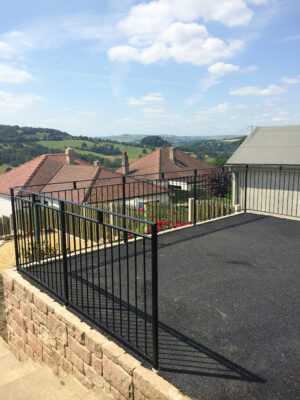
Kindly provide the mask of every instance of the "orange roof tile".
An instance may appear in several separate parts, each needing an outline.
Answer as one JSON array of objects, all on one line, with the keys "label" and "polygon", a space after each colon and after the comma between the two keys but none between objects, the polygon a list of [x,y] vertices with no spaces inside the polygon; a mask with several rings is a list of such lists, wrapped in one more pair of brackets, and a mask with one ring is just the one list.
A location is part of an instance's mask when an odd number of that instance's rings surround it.
[{"label": "orange roof tile", "polygon": [[[194,169],[201,170],[214,169],[216,168],[177,149],[176,150],[175,162],[170,157],[170,148],[159,148],[154,151],[134,161],[129,164],[129,175],[135,176],[142,175],[149,175],[146,179],[155,179],[160,178],[160,173],[165,173],[166,178],[187,176],[192,175]],[[123,169],[119,168],[117,172],[121,173]]]}]

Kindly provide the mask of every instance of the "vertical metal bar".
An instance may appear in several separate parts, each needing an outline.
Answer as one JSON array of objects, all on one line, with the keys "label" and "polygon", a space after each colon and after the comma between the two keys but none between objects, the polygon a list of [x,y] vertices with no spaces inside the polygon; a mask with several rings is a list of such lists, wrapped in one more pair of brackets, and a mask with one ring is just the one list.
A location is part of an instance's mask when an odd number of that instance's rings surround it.
[{"label": "vertical metal bar", "polygon": [[63,261],[63,269],[64,297],[64,301],[65,305],[68,305],[69,301],[68,287],[67,266],[67,260],[66,243],[66,239],[65,218],[65,206],[64,201],[60,201],[60,209],[61,229],[61,242]]},{"label": "vertical metal bar", "polygon": [[193,222],[195,226],[196,222],[196,189],[197,173],[197,169],[195,169],[194,172],[194,178],[193,187],[194,191],[193,195],[194,199],[193,206]]},{"label": "vertical metal bar", "polygon": [[157,370],[158,368],[158,273],[157,252],[158,248],[157,247],[157,224],[152,225],[152,244],[151,242],[152,250],[152,345],[153,349],[152,360],[153,368]]},{"label": "vertical metal bar", "polygon": [[32,197],[33,201],[34,217],[34,224],[35,240],[38,245],[40,245],[40,225],[38,208],[37,203],[36,197],[34,194]]},{"label": "vertical metal bar", "polygon": [[244,211],[246,214],[247,208],[247,189],[248,181],[247,183],[248,179],[248,163],[245,167],[245,181],[244,186],[245,184],[244,197]]},{"label": "vertical metal bar", "polygon": [[11,201],[12,211],[13,223],[14,239],[15,251],[15,255],[17,270],[19,270],[19,257],[18,250],[17,233],[17,229],[16,218],[15,207],[14,194],[14,190],[12,187],[10,190]]},{"label": "vertical metal bar", "polygon": [[[126,214],[126,198],[125,200],[126,194],[126,178],[124,175],[122,178],[122,212],[123,216],[127,215]],[[123,217],[123,227],[125,231],[126,228],[126,221],[125,217]],[[127,233],[124,231],[124,242],[127,242]]]}]

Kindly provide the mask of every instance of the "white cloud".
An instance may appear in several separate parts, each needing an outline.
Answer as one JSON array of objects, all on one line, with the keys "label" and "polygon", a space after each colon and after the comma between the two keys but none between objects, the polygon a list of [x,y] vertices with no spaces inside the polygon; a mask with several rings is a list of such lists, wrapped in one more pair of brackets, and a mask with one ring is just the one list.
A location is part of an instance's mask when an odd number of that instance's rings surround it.
[{"label": "white cloud", "polygon": [[216,114],[225,113],[231,110],[232,109],[231,105],[227,102],[225,102],[213,107],[204,108],[197,111],[196,116],[197,119],[206,120],[204,119],[212,117]]},{"label": "white cloud", "polygon": [[247,86],[239,88],[233,89],[230,92],[231,95],[248,96],[264,96],[277,95],[282,93],[285,92],[285,89],[276,85],[272,84],[270,84],[270,85],[263,89],[259,87],[253,86]]},{"label": "white cloud", "polygon": [[43,100],[43,98],[34,94],[30,93],[20,94],[14,94],[0,90],[0,113],[13,113],[21,109],[28,107],[37,102]]},{"label": "white cloud", "polygon": [[259,69],[258,68],[256,65],[248,65],[250,66],[241,69],[240,72],[244,73],[255,72]]},{"label": "white cloud", "polygon": [[149,94],[139,99],[133,98],[128,98],[125,100],[127,104],[132,105],[144,105],[148,103],[155,102],[160,102],[158,103],[164,102],[164,98],[163,98],[161,93],[149,93]]},{"label": "white cloud", "polygon": [[291,85],[300,83],[300,76],[299,74],[297,78],[293,78],[283,77],[280,79],[280,81],[286,84]]},{"label": "white cloud", "polygon": [[285,121],[288,119],[284,117],[275,117],[271,120],[275,122],[280,122]]},{"label": "white cloud", "polygon": [[222,76],[228,73],[241,70],[239,65],[227,64],[223,62],[218,62],[208,67],[208,72],[211,74],[219,76]]},{"label": "white cloud", "polygon": [[26,71],[24,70],[18,69],[12,66],[4,64],[0,64],[0,81],[2,82],[15,83],[23,83],[25,82],[33,79],[31,75]]},{"label": "white cloud", "polygon": [[243,40],[225,40],[209,35],[205,26],[197,22],[200,19],[207,21],[215,21],[230,26],[246,25],[251,19],[253,14],[252,10],[248,8],[245,0],[213,0],[209,1],[203,0],[185,0],[183,8],[182,0],[158,0],[133,6],[127,16],[119,21],[118,27],[127,40],[127,44],[111,47],[108,52],[108,56],[111,60],[126,61],[135,61],[148,64],[165,60],[173,60],[180,63],[186,62],[199,66],[209,65],[223,59],[231,58],[243,48],[244,44]]},{"label": "white cloud", "polygon": [[168,60],[173,60],[179,63],[190,63],[194,65],[201,66],[208,65],[218,60],[223,59],[231,58],[243,48],[244,42],[240,40],[229,40],[225,41],[214,37],[209,36],[204,26],[194,23],[187,23],[175,22],[161,32],[153,34],[151,37],[143,38],[134,36],[129,41],[136,44],[136,47],[127,45],[116,46],[109,49],[108,56],[112,61],[116,60],[125,62],[130,61],[136,61],[147,64]]}]

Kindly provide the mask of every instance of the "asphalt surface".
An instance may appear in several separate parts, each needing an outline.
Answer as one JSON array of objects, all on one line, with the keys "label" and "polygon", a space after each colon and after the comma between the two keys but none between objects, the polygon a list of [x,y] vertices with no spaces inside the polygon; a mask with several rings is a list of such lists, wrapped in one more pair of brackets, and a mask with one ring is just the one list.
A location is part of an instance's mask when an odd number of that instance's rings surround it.
[{"label": "asphalt surface", "polygon": [[173,328],[173,333],[164,333],[165,339],[161,339],[160,374],[174,384],[186,394],[197,399],[218,400],[250,399],[275,400],[300,399],[300,324],[299,280],[300,254],[300,222],[251,214],[244,214],[159,236],[159,320],[165,324],[165,332]]},{"label": "asphalt surface", "polygon": [[[300,367],[300,303],[299,298],[300,222],[253,214],[242,214],[160,235],[158,240],[159,296],[159,374],[179,388],[184,393],[198,400],[298,400],[300,391],[299,373]],[[146,240],[119,246],[104,254],[104,250],[69,259],[69,291],[71,301],[95,322],[99,320],[111,330],[127,339],[151,358],[151,243]],[[39,279],[44,280],[59,295],[64,291],[58,272],[63,270],[60,261],[56,266],[46,264],[32,272]],[[145,325],[144,310],[148,316]]]}]

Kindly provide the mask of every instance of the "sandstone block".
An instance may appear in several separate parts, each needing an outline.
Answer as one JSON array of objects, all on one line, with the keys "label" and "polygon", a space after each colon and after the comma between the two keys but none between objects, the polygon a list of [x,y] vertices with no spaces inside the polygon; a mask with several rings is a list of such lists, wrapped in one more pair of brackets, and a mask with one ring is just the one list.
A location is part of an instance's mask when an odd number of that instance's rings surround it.
[{"label": "sandstone block", "polygon": [[90,326],[85,323],[81,321],[74,325],[74,336],[77,341],[82,344],[85,344],[85,336],[87,332],[91,329]]},{"label": "sandstone block", "polygon": [[5,287],[10,291],[12,292],[14,288],[14,281],[15,275],[16,273],[10,269],[7,269],[2,272],[3,281],[4,287]]},{"label": "sandstone block", "polygon": [[26,327],[24,318],[20,310],[16,309],[14,309],[13,312],[13,318],[14,320],[22,330],[26,332]]},{"label": "sandstone block", "polygon": [[76,379],[85,387],[90,390],[91,389],[93,389],[94,385],[86,376],[82,374],[75,368],[73,368],[73,374]]},{"label": "sandstone block", "polygon": [[93,329],[90,330],[85,333],[85,343],[87,348],[99,358],[102,358],[102,345],[106,343],[108,343],[108,339],[100,333],[97,331]]},{"label": "sandstone block", "polygon": [[65,345],[67,344],[67,331],[65,323],[58,319],[58,318],[55,314],[51,313],[49,314],[48,315],[48,325],[51,332]]},{"label": "sandstone block", "polygon": [[125,354],[125,351],[120,347],[113,342],[110,341],[109,343],[103,344],[102,349],[104,355],[105,355],[111,360],[115,363],[118,364],[118,359],[121,355]]},{"label": "sandstone block", "polygon": [[37,292],[35,293],[34,294],[34,304],[37,308],[40,311],[45,314],[49,313],[48,312],[48,304],[54,301],[53,299],[46,294],[42,292]]},{"label": "sandstone block", "polygon": [[128,374],[118,365],[104,355],[103,358],[103,376],[105,380],[106,380],[125,397],[128,399],[132,397],[133,393],[132,377]]},{"label": "sandstone block", "polygon": [[68,361],[82,373],[84,373],[84,364],[83,362],[70,348],[66,347],[66,357]]},{"label": "sandstone block", "polygon": [[28,344],[29,346],[37,356],[41,359],[42,359],[42,345],[40,341],[33,335],[29,332],[27,337],[28,339]]},{"label": "sandstone block", "polygon": [[31,319],[31,308],[26,304],[27,303],[22,301],[20,304],[20,309],[23,315],[30,319]]},{"label": "sandstone block", "polygon": [[91,354],[89,350],[85,347],[83,346],[72,337],[70,336],[68,336],[68,345],[71,350],[87,364],[90,365],[91,363]]},{"label": "sandstone block", "polygon": [[172,400],[179,400],[181,393],[175,387],[159,376],[154,372],[140,366],[133,371],[133,384],[147,399]]},{"label": "sandstone block", "polygon": [[132,375],[135,368],[141,366],[141,363],[136,359],[130,355],[126,353],[121,356],[120,356],[118,360],[118,364],[129,374]]},{"label": "sandstone block", "polygon": [[98,375],[102,375],[103,374],[103,370],[102,359],[100,359],[96,356],[93,353],[92,356],[92,366],[97,373]]}]

